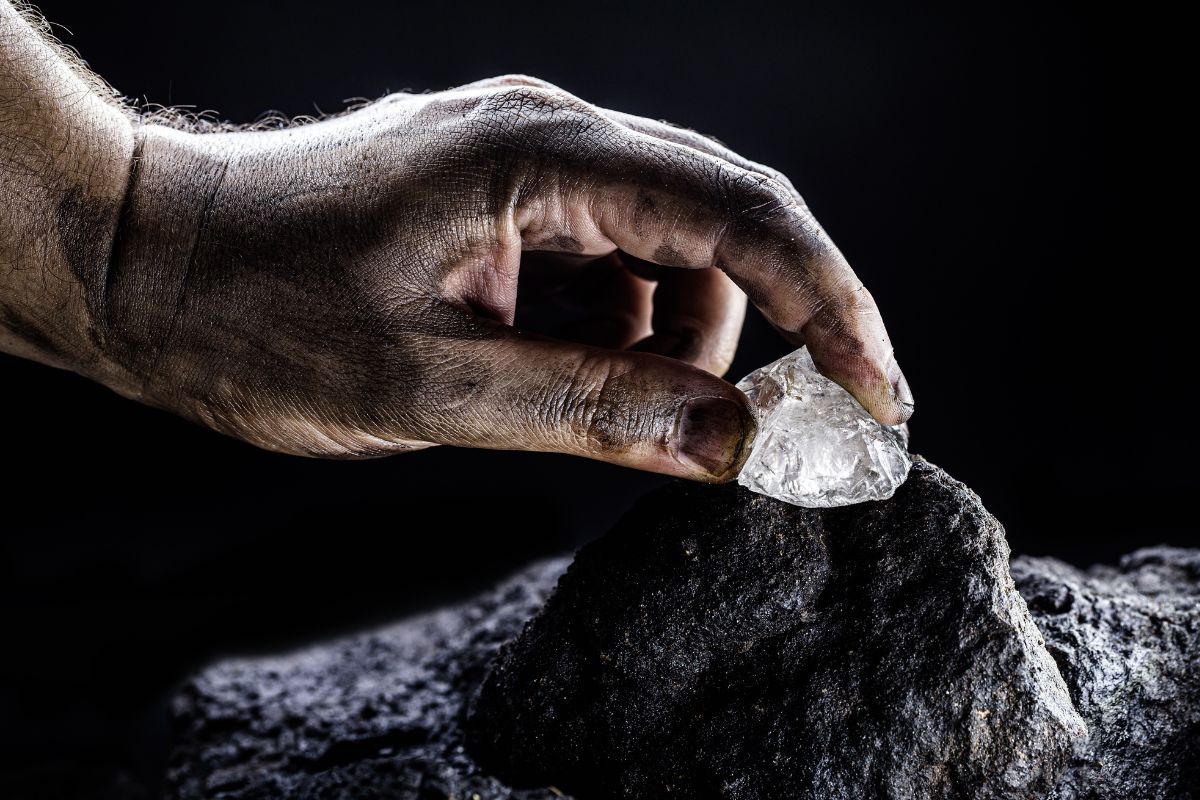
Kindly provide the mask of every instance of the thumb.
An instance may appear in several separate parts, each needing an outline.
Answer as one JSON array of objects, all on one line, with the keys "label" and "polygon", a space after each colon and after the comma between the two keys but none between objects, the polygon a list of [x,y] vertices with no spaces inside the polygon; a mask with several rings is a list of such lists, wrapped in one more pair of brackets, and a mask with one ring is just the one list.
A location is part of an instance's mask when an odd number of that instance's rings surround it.
[{"label": "thumb", "polygon": [[757,428],[746,397],[730,383],[685,363],[649,353],[606,350],[522,333],[506,326],[498,326],[485,337],[454,341],[454,357],[438,359],[444,367],[428,367],[428,377],[441,386],[470,387],[469,391],[434,401],[426,408],[409,410],[408,418],[417,420],[422,438],[443,444],[501,449],[562,452],[626,466],[710,483],[732,479],[742,466]]}]

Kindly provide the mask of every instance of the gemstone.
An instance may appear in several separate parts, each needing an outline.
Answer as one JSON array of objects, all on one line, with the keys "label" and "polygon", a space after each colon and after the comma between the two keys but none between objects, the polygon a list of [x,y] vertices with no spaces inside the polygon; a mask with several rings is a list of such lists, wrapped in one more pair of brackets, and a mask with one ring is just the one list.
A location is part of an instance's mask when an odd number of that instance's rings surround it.
[{"label": "gemstone", "polygon": [[851,394],[818,371],[806,347],[800,349],[749,374],[736,385],[748,396],[758,422],[758,433],[749,456],[738,477],[738,482],[750,490],[800,506],[815,508],[841,506],[890,497],[909,475],[908,426],[886,426],[876,422]]}]

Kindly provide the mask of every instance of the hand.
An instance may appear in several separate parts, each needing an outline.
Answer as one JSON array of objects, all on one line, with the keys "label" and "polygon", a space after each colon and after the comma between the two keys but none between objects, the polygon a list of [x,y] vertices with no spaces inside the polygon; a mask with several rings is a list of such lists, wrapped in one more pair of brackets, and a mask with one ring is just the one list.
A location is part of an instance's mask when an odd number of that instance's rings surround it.
[{"label": "hand", "polygon": [[[791,342],[807,343],[819,368],[854,394],[879,421],[894,425],[909,417],[912,405],[876,305],[785,177],[698,135],[650,120],[598,109],[546,83],[508,76],[432,95],[395,95],[338,118],[278,130],[200,133],[154,124],[136,124],[134,169],[107,271],[86,288],[99,357],[89,372],[119,391],[272,450],[321,456],[371,456],[435,444],[557,451],[700,480],[727,480],[739,469],[755,429],[744,395],[716,376],[728,369],[740,330],[747,295]],[[523,301],[542,290],[589,286],[588,318],[569,327],[574,343],[514,327],[519,281]]]}]

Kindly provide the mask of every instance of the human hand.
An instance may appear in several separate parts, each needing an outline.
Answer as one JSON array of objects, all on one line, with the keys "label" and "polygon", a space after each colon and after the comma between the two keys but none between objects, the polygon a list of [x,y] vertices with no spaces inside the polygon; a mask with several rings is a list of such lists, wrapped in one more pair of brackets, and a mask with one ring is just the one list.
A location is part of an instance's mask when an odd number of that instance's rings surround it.
[{"label": "human hand", "polygon": [[[736,475],[755,427],[744,395],[720,378],[732,359],[745,308],[744,291],[791,343],[806,343],[821,370],[852,392],[879,421],[896,425],[911,414],[911,401],[875,303],[785,177],[698,135],[653,121],[598,109],[546,83],[518,76],[490,80],[431,95],[395,95],[334,119],[277,130],[201,133],[137,124],[134,167],[108,270],[86,288],[98,356],[86,371],[121,392],[269,449],[320,456],[372,456],[433,444],[565,452],[688,478],[717,481]],[[582,281],[591,291],[587,319],[569,329],[573,343],[513,327],[518,298]]]}]

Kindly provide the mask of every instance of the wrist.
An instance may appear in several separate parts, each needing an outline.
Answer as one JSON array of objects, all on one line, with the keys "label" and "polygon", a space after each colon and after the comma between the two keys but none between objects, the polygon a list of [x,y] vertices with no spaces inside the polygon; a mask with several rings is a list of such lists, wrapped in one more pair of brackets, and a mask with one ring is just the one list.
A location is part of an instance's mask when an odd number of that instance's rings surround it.
[{"label": "wrist", "polygon": [[93,293],[100,298],[95,321],[101,345],[105,373],[92,375],[122,393],[147,402],[163,404],[163,388],[155,385],[166,370],[172,339],[188,329],[189,279],[206,244],[205,238],[213,219],[220,216],[221,194],[230,161],[229,149],[221,134],[201,134],[143,122],[134,126],[134,156],[103,287]]}]

